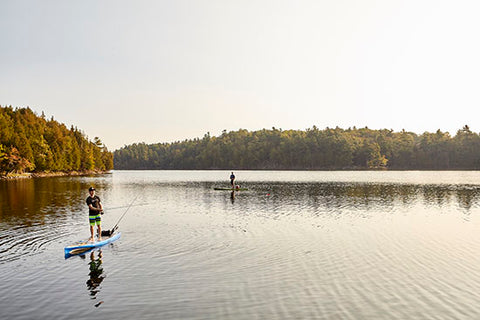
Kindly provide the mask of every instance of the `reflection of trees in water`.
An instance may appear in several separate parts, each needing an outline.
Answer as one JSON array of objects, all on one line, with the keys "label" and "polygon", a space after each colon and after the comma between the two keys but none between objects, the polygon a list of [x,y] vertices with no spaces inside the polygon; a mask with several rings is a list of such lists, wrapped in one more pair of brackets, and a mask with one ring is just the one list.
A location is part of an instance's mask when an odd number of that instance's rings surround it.
[{"label": "reflection of trees in water", "polygon": [[451,200],[452,193],[451,192],[450,193],[448,188],[431,185],[432,186],[426,186],[422,188],[422,194],[424,199],[424,203],[427,205],[432,204],[436,204],[439,206],[441,206],[450,202]]},{"label": "reflection of trees in water", "polygon": [[[242,197],[258,197],[253,191],[258,190],[268,190],[284,198],[283,200],[271,196],[273,206],[280,206],[287,203],[312,206],[312,208],[336,208],[357,207],[367,209],[374,207],[380,207],[387,210],[400,202],[405,206],[409,206],[420,199],[424,205],[441,207],[453,203],[464,209],[469,210],[478,204],[480,186],[456,185],[431,185],[409,184],[331,182],[325,183],[293,183],[269,182],[255,183],[249,183],[250,192],[242,193]],[[0,180],[0,222],[10,222],[27,226],[40,223],[44,223],[53,218],[57,222],[68,212],[86,211],[86,207],[84,203],[91,180],[78,177],[51,177],[53,178],[23,179],[11,181]],[[211,183],[203,182],[195,182],[193,187],[211,189]],[[96,182],[96,187],[106,189],[109,182],[100,180]],[[205,198],[209,201],[216,201],[209,198]],[[235,193],[230,201],[234,201]],[[179,186],[174,182],[172,186]]]},{"label": "reflection of trees in water", "polygon": [[422,201],[424,205],[440,207],[453,203],[463,208],[468,210],[480,201],[480,187],[465,186],[459,185],[418,185],[396,184],[352,183],[292,183],[288,184],[278,183],[273,183],[268,186],[273,194],[277,195],[276,200],[285,203],[297,203],[308,204],[317,209],[323,207],[331,209],[354,208],[380,208],[387,209],[393,207],[398,202],[405,206],[409,206],[418,201]]},{"label": "reflection of trees in water", "polygon": [[473,205],[478,203],[479,195],[479,190],[477,189],[459,189],[461,190],[456,190],[456,195],[457,201],[459,206],[465,209],[470,210]]},{"label": "reflection of trees in water", "polygon": [[[34,223],[44,222],[49,216],[53,214],[57,216],[66,212],[82,210],[85,207],[84,200],[88,195],[87,191],[90,184],[88,181],[77,177],[72,178],[66,177],[47,177],[45,178],[37,178],[13,180],[11,181],[0,180],[0,222],[7,222],[14,220],[28,226]],[[97,187],[102,187],[100,183],[96,183]]]}]

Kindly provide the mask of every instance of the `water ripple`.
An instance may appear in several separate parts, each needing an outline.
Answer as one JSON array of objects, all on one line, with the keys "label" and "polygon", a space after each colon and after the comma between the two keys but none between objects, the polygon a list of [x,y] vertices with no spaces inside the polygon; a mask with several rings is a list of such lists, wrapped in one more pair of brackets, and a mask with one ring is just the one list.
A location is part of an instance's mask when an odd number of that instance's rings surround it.
[{"label": "water ripple", "polygon": [[[33,314],[41,318],[72,318],[87,319],[107,313],[118,318],[206,319],[211,318],[248,319],[473,319],[480,315],[475,305],[480,296],[480,245],[478,241],[480,189],[476,184],[441,184],[438,177],[430,177],[430,183],[415,183],[415,173],[407,173],[408,181],[388,181],[383,173],[375,174],[372,182],[356,172],[352,181],[338,173],[278,173],[283,177],[294,177],[286,182],[269,172],[263,180],[247,179],[249,192],[225,193],[212,190],[222,182],[216,178],[203,179],[209,172],[186,174],[193,182],[185,178],[171,177],[179,172],[143,173],[128,172],[102,178],[88,177],[60,181],[66,189],[55,194],[53,180],[33,189],[41,192],[28,194],[36,200],[29,202],[26,197],[10,193],[8,205],[2,202],[0,230],[0,291],[9,293],[0,303],[1,310],[13,318],[27,318]],[[91,280],[92,262],[100,260],[99,255],[63,259],[63,246],[87,235],[88,228],[82,190],[94,183],[108,208],[125,207],[138,193],[140,206],[133,207],[120,225],[123,237],[113,245],[103,249],[102,264],[104,281],[97,285],[94,298],[86,283]],[[112,209],[104,218],[104,226],[113,225],[124,211]],[[303,181],[293,179],[299,176],[306,177]],[[448,174],[448,179],[455,180],[453,174]]]}]

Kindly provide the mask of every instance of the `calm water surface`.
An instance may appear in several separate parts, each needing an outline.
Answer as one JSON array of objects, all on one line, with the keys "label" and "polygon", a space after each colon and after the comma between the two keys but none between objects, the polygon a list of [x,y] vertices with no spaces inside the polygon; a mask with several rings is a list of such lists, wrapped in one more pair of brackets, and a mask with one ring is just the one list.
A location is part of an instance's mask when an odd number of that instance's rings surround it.
[{"label": "calm water surface", "polygon": [[[238,183],[250,190],[244,192],[214,191],[212,187],[227,186],[229,171],[115,171],[111,174],[92,177],[62,177],[0,182],[0,319],[352,319],[479,319],[480,313],[480,172],[294,172],[236,171]],[[132,200],[138,197],[120,224],[121,239],[103,249],[81,256],[64,259],[62,247],[89,236],[88,213],[85,201],[90,185],[95,186],[106,210],[103,220],[103,228],[112,228]]]}]

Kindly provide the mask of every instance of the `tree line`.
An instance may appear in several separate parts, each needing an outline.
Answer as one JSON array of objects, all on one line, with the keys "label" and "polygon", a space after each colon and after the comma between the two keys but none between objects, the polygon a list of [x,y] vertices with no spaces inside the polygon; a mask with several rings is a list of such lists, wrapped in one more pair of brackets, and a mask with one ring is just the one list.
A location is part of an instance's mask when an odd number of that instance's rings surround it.
[{"label": "tree line", "polygon": [[212,169],[319,170],[378,169],[384,168],[402,170],[480,169],[480,136],[466,125],[452,137],[449,133],[438,130],[433,133],[426,132],[420,135],[403,130],[399,132],[387,129],[375,130],[367,128],[326,128],[322,130],[315,126],[305,130],[284,130],[278,129],[250,131],[244,129],[228,132],[224,130],[220,136],[212,136],[208,132],[204,137],[169,143],[152,144],[138,143],[126,146],[114,152],[114,169]]},{"label": "tree line", "polygon": [[69,129],[52,118],[48,121],[43,113],[39,116],[29,108],[0,107],[0,175],[6,175],[10,173],[39,172],[69,172],[104,171],[113,169],[113,155],[97,136],[91,141],[79,130],[73,126]]}]

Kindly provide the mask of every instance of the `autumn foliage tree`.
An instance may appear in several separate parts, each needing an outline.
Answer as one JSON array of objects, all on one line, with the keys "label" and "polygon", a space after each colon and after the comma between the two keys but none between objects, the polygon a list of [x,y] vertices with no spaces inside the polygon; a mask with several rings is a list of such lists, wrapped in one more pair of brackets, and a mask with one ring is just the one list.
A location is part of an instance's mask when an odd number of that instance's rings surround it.
[{"label": "autumn foliage tree", "polygon": [[34,172],[63,172],[97,170],[109,170],[113,168],[113,154],[109,152],[97,136],[94,142],[88,140],[82,132],[74,127],[69,128],[51,118],[47,120],[44,115],[38,116],[29,108],[0,107],[0,175],[11,173]]}]

